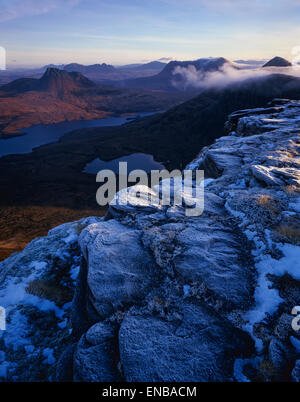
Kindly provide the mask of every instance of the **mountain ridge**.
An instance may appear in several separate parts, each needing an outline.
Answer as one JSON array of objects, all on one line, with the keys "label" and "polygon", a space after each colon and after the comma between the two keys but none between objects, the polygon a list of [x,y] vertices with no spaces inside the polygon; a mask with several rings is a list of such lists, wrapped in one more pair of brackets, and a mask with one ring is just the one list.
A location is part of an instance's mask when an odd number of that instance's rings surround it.
[{"label": "mountain ridge", "polygon": [[263,68],[270,67],[288,67],[292,66],[292,63],[291,63],[287,60],[281,57],[277,56],[276,56],[270,60],[262,66]]},{"label": "mountain ridge", "polygon": [[2,86],[0,86],[0,91],[15,94],[31,91],[41,91],[50,92],[56,95],[63,95],[63,93],[71,92],[75,89],[81,89],[95,87],[95,83],[88,79],[78,72],[68,72],[59,68],[48,67],[41,78],[24,78],[18,79]]},{"label": "mountain ridge", "polygon": [[64,65],[63,69],[69,72],[74,72],[72,71],[83,73],[81,74],[94,73],[104,73],[115,72],[116,70],[114,66],[105,63],[99,64],[88,65],[84,65],[76,63],[69,63],[71,64]]},{"label": "mountain ridge", "polygon": [[[144,88],[154,90],[161,90],[174,92],[179,90],[183,91],[185,90],[184,81],[181,75],[175,72],[176,68],[187,68],[191,66],[197,71],[203,74],[203,81],[207,73],[220,70],[225,64],[230,65],[237,69],[239,68],[223,57],[219,57],[217,58],[203,58],[191,61],[171,61],[164,67],[162,71],[155,75],[150,77],[145,77],[133,79],[129,79],[116,84],[122,87],[135,88]],[[189,90],[193,91],[190,87]]]},{"label": "mountain ridge", "polygon": [[[143,90],[123,89],[95,83],[78,72],[68,72],[64,70],[53,68],[48,68],[40,79],[28,78],[19,79],[0,87],[0,132],[3,136],[18,135],[18,130],[36,124],[47,123],[55,123],[67,120],[103,118],[113,114],[132,113],[165,109],[181,101],[185,97]],[[129,105],[127,97],[132,98]]]}]

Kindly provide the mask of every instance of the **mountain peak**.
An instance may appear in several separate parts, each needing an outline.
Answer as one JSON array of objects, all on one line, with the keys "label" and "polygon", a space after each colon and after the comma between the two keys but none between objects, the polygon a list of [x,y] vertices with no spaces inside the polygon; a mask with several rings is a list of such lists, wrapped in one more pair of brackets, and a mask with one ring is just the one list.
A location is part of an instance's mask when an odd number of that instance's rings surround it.
[{"label": "mountain peak", "polygon": [[293,65],[287,60],[281,57],[277,56],[276,56],[263,65],[262,67],[288,67]]},{"label": "mountain peak", "polygon": [[51,77],[58,77],[64,75],[66,76],[65,71],[61,69],[54,67],[47,67],[46,71],[45,72],[42,77],[42,78]]},{"label": "mountain peak", "polygon": [[223,57],[218,57],[216,58],[200,58],[196,60],[188,61],[170,61],[163,70],[162,72],[163,74],[167,73],[171,73],[173,74],[174,69],[177,67],[183,67],[185,68],[192,65],[193,66],[198,70],[205,72],[211,71],[215,71],[219,69],[224,65],[231,62]]},{"label": "mountain peak", "polygon": [[74,71],[82,73],[82,74],[95,73],[114,72],[115,68],[111,65],[105,63],[99,64],[88,65],[84,65],[76,63],[72,63],[64,66],[64,70],[65,70],[69,72],[73,72]]},{"label": "mountain peak", "polygon": [[143,77],[124,80],[122,86],[129,88],[141,88],[153,90],[159,90],[171,92],[191,90],[194,88],[190,88],[184,75],[177,71],[176,68],[187,69],[192,67],[192,68],[196,69],[200,79],[204,79],[207,73],[221,70],[225,66],[229,65],[236,69],[240,69],[238,67],[228,60],[223,57],[200,58],[196,60],[186,61],[180,61],[174,60],[169,62],[158,74],[148,77]]},{"label": "mountain peak", "polygon": [[70,72],[56,68],[48,67],[44,74],[40,79],[38,89],[44,91],[48,91],[54,94],[58,95],[62,95],[66,93],[69,93],[77,89],[83,89],[97,85],[78,72]]}]

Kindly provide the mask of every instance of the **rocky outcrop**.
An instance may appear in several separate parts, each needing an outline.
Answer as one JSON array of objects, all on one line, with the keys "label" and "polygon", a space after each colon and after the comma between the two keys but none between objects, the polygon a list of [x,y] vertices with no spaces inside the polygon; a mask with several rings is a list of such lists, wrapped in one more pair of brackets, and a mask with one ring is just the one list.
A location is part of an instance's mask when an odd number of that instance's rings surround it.
[{"label": "rocky outcrop", "polygon": [[144,249],[140,243],[141,232],[127,227],[116,221],[112,220],[111,222],[104,222],[100,225],[97,224],[90,226],[88,231],[83,231],[82,236],[80,238],[80,244],[85,258],[88,263],[87,283],[88,289],[88,302],[91,309],[95,310],[103,320],[115,312],[118,308],[144,298],[151,288],[156,279],[156,266],[148,251]]},{"label": "rocky outcrop", "polygon": [[111,325],[99,322],[89,328],[86,334],[83,335],[78,343],[74,352],[74,358],[73,369],[74,375],[73,377],[74,381],[78,381],[93,382],[116,381],[121,379],[117,366],[117,356],[113,355],[116,348],[116,335],[114,330]]},{"label": "rocky outcrop", "polygon": [[[130,189],[122,190],[117,199],[130,193],[128,205],[112,205],[105,218],[58,228],[44,239],[33,242],[20,254],[12,257],[1,264],[1,275],[9,274],[15,278],[22,271],[27,278],[30,269],[48,272],[48,260],[52,268],[54,255],[53,244],[60,247],[68,229],[80,225],[65,247],[70,256],[67,261],[72,264],[72,255],[69,244],[73,244],[77,264],[81,265],[72,306],[71,319],[66,325],[72,332],[56,350],[52,345],[57,345],[59,332],[36,345],[47,364],[43,379],[87,381],[299,381],[300,333],[292,327],[292,309],[300,303],[300,159],[300,102],[276,99],[268,108],[237,112],[230,116],[226,126],[229,131],[227,136],[219,138],[213,145],[202,150],[199,156],[188,165],[186,169],[205,169],[204,212],[199,216],[186,216],[186,209],[192,207],[185,193],[183,205],[162,205],[150,206],[145,203],[146,188],[140,186],[141,196],[134,196]],[[10,345],[10,353],[0,367],[6,367],[6,379],[14,377],[14,367],[18,366],[19,380],[25,375]],[[23,314],[28,323],[29,315],[23,311],[24,303],[18,299],[18,307],[8,311],[10,322],[14,322],[14,314]],[[34,250],[51,245],[47,261],[42,253],[34,257]],[[17,348],[19,352],[26,346],[20,331]],[[3,353],[7,347],[8,337],[4,334]],[[32,319],[30,323],[40,330],[39,323]],[[20,258],[26,259],[21,271]],[[32,364],[36,371],[39,360]],[[29,265],[31,260],[36,260],[31,269]],[[180,190],[174,185],[173,194]]]},{"label": "rocky outcrop", "polygon": [[69,320],[75,282],[80,268],[81,252],[78,243],[78,237],[83,228],[99,220],[99,218],[89,218],[79,221],[62,225],[50,231],[47,237],[34,239],[22,252],[14,254],[6,260],[0,263],[0,305],[6,309],[6,331],[0,331],[0,380],[15,381],[47,381],[56,379],[56,370],[61,371],[60,378],[68,378],[74,374],[71,365],[57,364],[61,355],[68,356],[67,352],[77,339],[73,335]]},{"label": "rocky outcrop", "polygon": [[203,303],[198,303],[191,300],[182,301],[178,300],[178,319],[168,320],[156,315],[143,315],[127,314],[121,325],[119,336],[120,359],[123,365],[124,377],[129,381],[222,381],[232,379],[232,370],[234,357],[245,355],[251,350],[248,337],[245,333],[232,327],[229,322]]}]

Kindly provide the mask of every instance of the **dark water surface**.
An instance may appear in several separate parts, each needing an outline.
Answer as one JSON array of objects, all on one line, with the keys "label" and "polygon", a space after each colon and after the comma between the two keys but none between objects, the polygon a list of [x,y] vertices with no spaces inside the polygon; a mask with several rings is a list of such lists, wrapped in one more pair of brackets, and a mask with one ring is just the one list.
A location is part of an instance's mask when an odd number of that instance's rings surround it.
[{"label": "dark water surface", "polygon": [[86,165],[83,171],[86,173],[97,174],[100,170],[107,169],[111,170],[116,173],[120,172],[119,171],[119,162],[127,162],[127,169],[129,174],[133,170],[138,169],[142,169],[148,173],[152,170],[159,170],[164,169],[164,165],[160,163],[155,161],[152,155],[148,154],[139,153],[135,153],[130,155],[121,157],[110,161],[104,161],[99,158],[94,159],[94,160]]},{"label": "dark water surface", "polygon": [[[32,152],[33,148],[58,141],[60,137],[69,132],[78,129],[95,127],[116,126],[129,122],[128,117],[109,117],[111,118],[88,120],[79,120],[68,122],[64,122],[48,125],[44,124],[32,126],[23,130],[27,134],[20,136],[7,139],[0,139],[0,157],[3,156],[13,154],[23,154]],[[146,112],[136,114],[136,116],[148,116],[155,113],[147,112]]]}]

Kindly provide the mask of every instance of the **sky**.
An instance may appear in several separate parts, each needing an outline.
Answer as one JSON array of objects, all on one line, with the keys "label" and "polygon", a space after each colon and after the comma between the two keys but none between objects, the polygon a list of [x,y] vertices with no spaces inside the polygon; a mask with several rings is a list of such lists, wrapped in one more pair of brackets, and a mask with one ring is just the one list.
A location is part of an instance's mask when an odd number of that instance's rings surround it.
[{"label": "sky", "polygon": [[269,59],[276,55],[292,60],[292,49],[300,45],[300,0],[117,0],[0,0],[0,45],[6,49],[7,65],[15,67],[76,62],[84,64],[107,63],[116,65],[145,62],[161,59],[192,60],[204,57],[225,57],[231,60],[240,59]]}]

